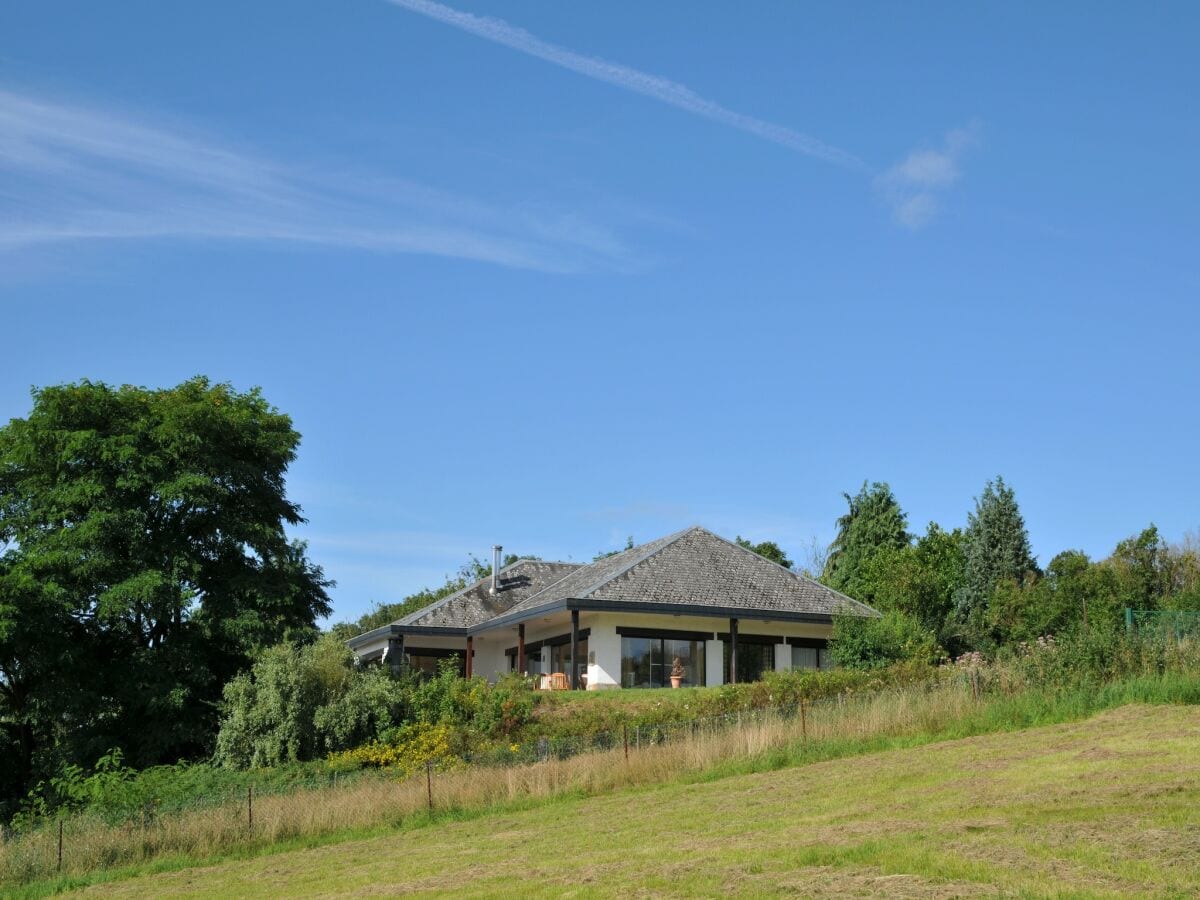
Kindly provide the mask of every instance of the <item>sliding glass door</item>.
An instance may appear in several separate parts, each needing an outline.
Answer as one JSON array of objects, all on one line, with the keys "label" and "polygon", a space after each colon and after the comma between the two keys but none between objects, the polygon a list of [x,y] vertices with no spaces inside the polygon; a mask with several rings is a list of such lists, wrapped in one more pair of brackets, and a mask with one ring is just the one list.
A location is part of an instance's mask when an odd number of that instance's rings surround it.
[{"label": "sliding glass door", "polygon": [[622,653],[621,686],[629,688],[658,688],[671,686],[671,674],[677,661],[683,673],[682,686],[703,686],[705,676],[704,641],[661,637],[640,637],[622,636]]},{"label": "sliding glass door", "polygon": [[[762,680],[763,674],[775,669],[775,648],[772,644],[739,640],[737,646],[737,682],[742,683]],[[723,671],[728,679],[730,659],[730,640],[723,640]]]}]

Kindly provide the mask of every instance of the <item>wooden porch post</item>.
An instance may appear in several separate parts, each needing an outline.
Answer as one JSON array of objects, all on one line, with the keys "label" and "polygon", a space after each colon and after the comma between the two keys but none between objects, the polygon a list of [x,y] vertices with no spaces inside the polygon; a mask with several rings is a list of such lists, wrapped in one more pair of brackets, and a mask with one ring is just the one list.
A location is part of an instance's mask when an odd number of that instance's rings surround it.
[{"label": "wooden porch post", "polygon": [[518,673],[524,674],[526,670],[525,633],[525,623],[518,624],[518,640],[517,669]]},{"label": "wooden porch post", "polygon": [[737,684],[737,649],[738,627],[738,619],[730,618],[730,651],[729,674],[728,682],[731,684]]},{"label": "wooden porch post", "polygon": [[579,612],[576,608],[571,611],[571,663],[570,684],[572,689],[579,689],[579,661],[578,657],[579,653]]},{"label": "wooden porch post", "polygon": [[473,672],[473,637],[469,635],[466,640],[465,678],[471,679]]}]

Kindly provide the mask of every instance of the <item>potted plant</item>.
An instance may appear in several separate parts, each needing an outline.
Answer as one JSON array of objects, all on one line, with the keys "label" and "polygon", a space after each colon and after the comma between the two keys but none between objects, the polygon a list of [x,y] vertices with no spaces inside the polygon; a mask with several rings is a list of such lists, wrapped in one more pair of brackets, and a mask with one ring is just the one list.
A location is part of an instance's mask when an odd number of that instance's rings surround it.
[{"label": "potted plant", "polygon": [[679,656],[674,657],[672,668],[670,674],[671,686],[675,689],[680,688],[685,676],[685,669]]}]

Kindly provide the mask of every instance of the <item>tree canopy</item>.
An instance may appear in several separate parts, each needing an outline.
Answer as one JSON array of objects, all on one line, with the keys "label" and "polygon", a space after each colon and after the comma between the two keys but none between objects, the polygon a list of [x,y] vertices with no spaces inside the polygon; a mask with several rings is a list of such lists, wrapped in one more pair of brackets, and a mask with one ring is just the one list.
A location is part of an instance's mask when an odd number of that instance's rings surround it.
[{"label": "tree canopy", "polygon": [[288,539],[287,528],[303,522],[300,507],[287,497],[284,478],[301,439],[289,417],[272,408],[257,389],[244,392],[199,377],[165,390],[82,382],[34,390],[32,412],[0,429],[0,699],[1,754],[14,761],[8,795],[65,760],[87,764],[112,747],[137,765],[173,760],[211,750],[221,689],[262,647],[315,634],[315,621],[330,610],[324,573],[307,559],[304,545]]},{"label": "tree canopy", "polygon": [[735,537],[737,544],[756,553],[761,556],[791,570],[794,566],[793,561],[788,557],[783,549],[774,541],[765,541],[754,543],[739,536]]},{"label": "tree canopy", "polygon": [[865,480],[857,495],[843,494],[849,510],[837,520],[837,533],[830,547],[822,580],[831,587],[864,602],[871,603],[871,585],[867,577],[868,566],[875,555],[907,547],[911,539],[907,529],[907,518],[887,483],[877,482],[868,484]]}]

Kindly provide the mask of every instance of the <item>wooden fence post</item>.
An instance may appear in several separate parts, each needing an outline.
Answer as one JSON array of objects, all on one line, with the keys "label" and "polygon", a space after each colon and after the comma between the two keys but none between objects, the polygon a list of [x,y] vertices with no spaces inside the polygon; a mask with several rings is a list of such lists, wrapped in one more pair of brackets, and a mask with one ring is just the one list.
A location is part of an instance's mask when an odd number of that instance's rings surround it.
[{"label": "wooden fence post", "polygon": [[427,790],[428,809],[432,811],[433,807],[432,782],[432,760],[426,760]]},{"label": "wooden fence post", "polygon": [[252,784],[247,784],[247,803],[248,825],[248,829],[253,829],[253,791]]},{"label": "wooden fence post", "polygon": [[63,854],[63,819],[60,817],[58,821],[57,838],[57,871],[61,873]]},{"label": "wooden fence post", "polygon": [[629,742],[628,727],[626,723],[623,727],[624,756],[626,764],[628,764],[629,756]]},{"label": "wooden fence post", "polygon": [[807,738],[806,715],[805,703],[804,699],[800,699],[800,712],[802,728],[802,745],[804,750],[807,751]]}]

